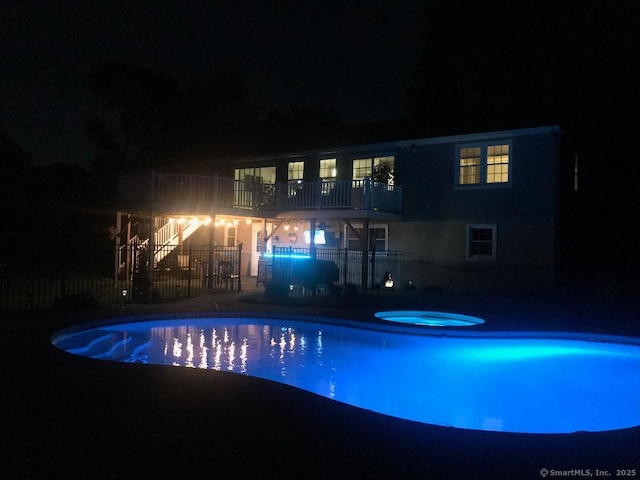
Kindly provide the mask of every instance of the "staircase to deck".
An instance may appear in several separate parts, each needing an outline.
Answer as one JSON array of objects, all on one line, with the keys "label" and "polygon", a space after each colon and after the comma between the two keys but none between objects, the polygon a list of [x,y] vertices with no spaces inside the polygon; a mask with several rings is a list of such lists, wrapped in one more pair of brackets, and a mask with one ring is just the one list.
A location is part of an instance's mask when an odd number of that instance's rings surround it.
[{"label": "staircase to deck", "polygon": [[[154,266],[156,266],[180,244],[198,230],[198,228],[205,223],[198,219],[186,219],[182,221],[171,218],[167,223],[154,233]],[[129,252],[133,251],[133,246],[148,248],[150,239],[142,240],[136,235],[130,239],[127,245],[122,247],[126,247]]]}]

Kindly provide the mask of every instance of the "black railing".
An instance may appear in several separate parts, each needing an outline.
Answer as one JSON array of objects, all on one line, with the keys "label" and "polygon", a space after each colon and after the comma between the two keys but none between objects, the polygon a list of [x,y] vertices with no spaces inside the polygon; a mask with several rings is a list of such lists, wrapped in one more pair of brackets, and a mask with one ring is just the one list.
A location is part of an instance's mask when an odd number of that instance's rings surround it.
[{"label": "black railing", "polygon": [[[365,288],[377,289],[381,287],[386,272],[390,273],[394,278],[398,278],[400,261],[400,252],[387,250],[375,252],[369,251],[366,258],[367,266],[363,269],[363,251],[359,249],[348,249],[316,248],[315,259],[334,262],[338,269],[338,279],[336,284],[343,287],[352,286],[360,289]],[[279,281],[286,281],[282,272],[287,272],[291,270],[290,265],[294,262],[303,262],[307,259],[311,259],[310,248],[274,247],[272,254],[265,254],[259,263],[258,282],[266,285],[275,278]],[[363,282],[363,275],[366,275],[366,282]]]},{"label": "black railing", "polygon": [[120,250],[117,258],[128,258],[133,263],[127,271],[122,264],[116,272],[106,266],[99,271],[79,267],[76,261],[63,266],[49,266],[3,265],[0,271],[0,311],[30,311],[56,308],[68,310],[136,303],[159,302],[206,293],[221,293],[241,290],[241,247],[199,246],[163,246],[171,251],[151,269],[147,254],[143,249],[127,252],[126,257],[120,257]]},{"label": "black railing", "polygon": [[211,206],[220,206],[247,210],[330,209],[354,209],[375,210],[398,213],[402,212],[402,187],[378,182],[368,178],[357,180],[330,180],[311,182],[266,184],[252,180],[235,180],[222,177],[151,172],[151,174],[128,174],[119,176],[118,197],[121,203],[140,206],[151,203],[168,208],[172,205],[180,210],[189,209],[202,213],[210,211]]}]

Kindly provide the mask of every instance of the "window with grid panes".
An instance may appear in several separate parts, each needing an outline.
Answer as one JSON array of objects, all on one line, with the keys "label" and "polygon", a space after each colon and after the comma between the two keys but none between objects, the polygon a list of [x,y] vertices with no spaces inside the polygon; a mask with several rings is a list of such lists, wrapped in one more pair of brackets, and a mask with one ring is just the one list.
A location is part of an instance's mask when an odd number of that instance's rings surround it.
[{"label": "window with grid panes", "polygon": [[[372,225],[369,229],[369,237],[377,252],[383,252],[387,250],[388,229],[388,225],[384,225]],[[362,225],[355,224],[354,227],[357,232],[357,235],[351,228],[345,227],[346,249],[364,249],[363,240],[365,231]],[[373,247],[373,245],[369,245],[369,249]]]},{"label": "window with grid panes", "polygon": [[459,169],[459,182],[461,185],[476,184],[480,183],[480,164],[481,160],[480,151],[480,147],[472,147],[468,148],[463,148],[460,150]]},{"label": "window with grid panes", "polygon": [[[274,185],[276,180],[276,167],[251,167],[247,168],[239,168],[234,170],[234,186],[235,204],[240,206],[256,206],[262,203],[269,203],[272,201],[268,198],[269,192],[268,185]],[[259,186],[259,190],[256,198],[256,190]]]},{"label": "window with grid panes", "polygon": [[505,184],[510,184],[511,180],[512,157],[511,144],[507,143],[501,144],[486,143],[481,145],[463,146],[458,148],[457,160],[457,177],[456,184],[459,186],[481,186]]},{"label": "window with grid panes", "polygon": [[298,162],[288,162],[288,196],[293,196],[297,195],[299,189],[302,188],[302,184],[304,173],[304,164],[303,160]]},{"label": "window with grid panes", "polygon": [[324,195],[328,194],[333,187],[337,174],[336,165],[336,161],[335,157],[330,159],[321,159],[319,165],[319,178],[322,183],[322,194]]},{"label": "window with grid panes", "polygon": [[356,181],[364,180],[365,177],[372,177],[375,167],[385,165],[389,166],[391,172],[394,172],[394,164],[395,156],[381,156],[372,158],[354,159],[353,162],[352,180]]},{"label": "window with grid panes", "polygon": [[288,162],[288,180],[291,184],[293,182],[297,183],[301,183],[303,179],[304,169],[304,162],[300,161],[301,162]]},{"label": "window with grid panes", "polygon": [[509,181],[509,144],[503,145],[491,145],[487,146],[487,183],[505,183]]},{"label": "window with grid panes", "polygon": [[470,259],[495,259],[496,253],[496,225],[469,225],[467,231],[467,257]]}]

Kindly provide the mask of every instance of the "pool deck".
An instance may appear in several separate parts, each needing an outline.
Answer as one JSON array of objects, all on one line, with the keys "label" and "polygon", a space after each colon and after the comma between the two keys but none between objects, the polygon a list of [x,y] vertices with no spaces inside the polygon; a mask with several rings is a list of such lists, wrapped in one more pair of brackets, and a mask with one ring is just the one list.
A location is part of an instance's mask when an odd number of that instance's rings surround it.
[{"label": "pool deck", "polygon": [[[16,315],[2,314],[0,324],[2,359],[2,421],[0,471],[6,479],[73,478],[302,478],[335,479],[438,478],[539,479],[544,468],[550,476],[564,476],[597,475],[596,468],[615,477],[619,470],[635,469],[635,477],[640,477],[640,427],[612,432],[536,435],[473,431],[428,425],[384,416],[280,384],[222,372],[105,362],[70,355],[50,345],[50,336],[61,328],[98,318],[179,312],[238,311],[312,315],[375,322],[374,312],[381,310],[418,309],[455,312],[484,318],[486,324],[460,328],[466,331],[558,331],[600,333],[640,337],[640,308],[638,303],[606,302],[586,298],[512,297],[383,292],[345,303],[308,300],[282,305],[266,301],[258,289],[238,293],[210,295],[159,305],[127,305],[125,309]],[[588,402],[589,398],[576,398],[576,402]]]}]

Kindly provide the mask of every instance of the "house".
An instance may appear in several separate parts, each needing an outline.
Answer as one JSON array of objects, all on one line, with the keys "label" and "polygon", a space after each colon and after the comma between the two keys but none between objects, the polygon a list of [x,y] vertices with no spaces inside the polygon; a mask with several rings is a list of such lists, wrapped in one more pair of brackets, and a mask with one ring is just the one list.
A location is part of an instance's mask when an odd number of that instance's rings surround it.
[{"label": "house", "polygon": [[120,176],[118,197],[121,211],[150,217],[156,233],[147,240],[157,250],[160,245],[194,243],[234,247],[242,244],[241,275],[258,276],[273,255],[302,255],[333,260],[339,266],[342,283],[354,283],[363,288],[376,288],[385,273],[391,273],[398,283],[458,292],[540,291],[553,286],[555,274],[559,192],[560,132],[557,126],[533,128],[328,148],[233,160],[234,178],[224,178],[213,173],[200,175],[165,173]]}]

